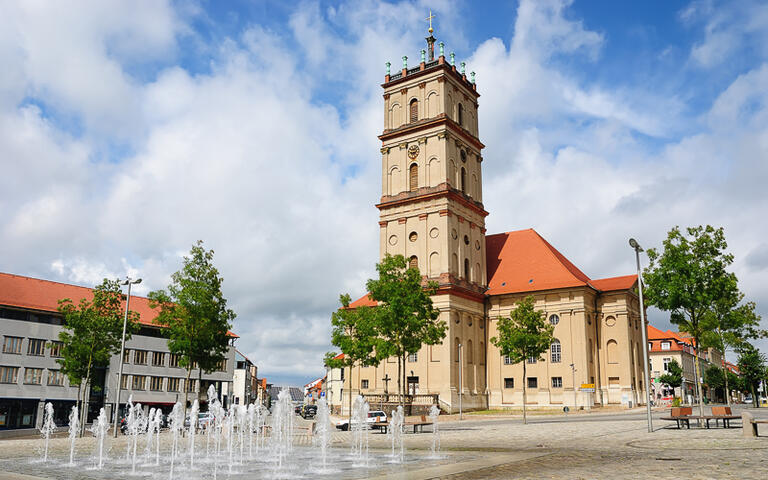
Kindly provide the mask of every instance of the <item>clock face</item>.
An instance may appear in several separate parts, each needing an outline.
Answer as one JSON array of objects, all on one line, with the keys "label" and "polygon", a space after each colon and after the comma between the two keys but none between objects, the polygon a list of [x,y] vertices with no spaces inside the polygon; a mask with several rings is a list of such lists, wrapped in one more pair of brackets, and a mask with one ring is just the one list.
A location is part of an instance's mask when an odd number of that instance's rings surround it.
[{"label": "clock face", "polygon": [[408,149],[408,154],[409,158],[414,159],[418,156],[420,150],[418,146],[418,145],[413,144],[415,145],[411,145]]}]

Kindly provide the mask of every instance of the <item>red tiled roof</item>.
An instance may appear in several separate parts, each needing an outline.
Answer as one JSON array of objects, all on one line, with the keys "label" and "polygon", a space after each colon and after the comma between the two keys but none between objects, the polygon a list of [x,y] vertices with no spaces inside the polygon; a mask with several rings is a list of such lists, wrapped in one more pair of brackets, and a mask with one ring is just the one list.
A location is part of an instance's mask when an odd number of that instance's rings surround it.
[{"label": "red tiled roof", "polygon": [[332,359],[337,360],[342,359],[346,356],[345,355],[344,353],[341,353],[337,355]]},{"label": "red tiled roof", "polygon": [[600,291],[604,291],[627,290],[633,288],[637,281],[637,277],[636,273],[631,275],[626,275],[601,279],[591,280],[591,284]]},{"label": "red tiled roof", "polygon": [[[58,300],[68,298],[78,305],[81,299],[91,300],[93,296],[91,288],[11,274],[0,272],[0,305],[22,308],[47,312],[58,313]],[[148,298],[139,296],[131,295],[130,310],[139,313],[139,324],[158,327],[153,322],[159,313],[150,307]],[[230,336],[239,338],[235,333],[228,332]]]},{"label": "red tiled roof", "polygon": [[655,340],[666,339],[670,338],[669,335],[654,326],[649,324],[647,327],[647,336],[648,340]]},{"label": "red tiled roof", "polygon": [[357,300],[349,304],[349,308],[355,308],[363,306],[367,306],[371,307],[379,305],[378,303],[370,298],[369,294],[365,294],[365,295]]}]

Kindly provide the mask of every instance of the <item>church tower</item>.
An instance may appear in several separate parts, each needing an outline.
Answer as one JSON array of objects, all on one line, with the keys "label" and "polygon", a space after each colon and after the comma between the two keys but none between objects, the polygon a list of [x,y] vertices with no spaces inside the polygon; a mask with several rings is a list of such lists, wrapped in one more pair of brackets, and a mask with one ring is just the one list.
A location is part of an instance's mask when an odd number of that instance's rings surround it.
[{"label": "church tower", "polygon": [[419,269],[424,279],[438,282],[439,288],[432,300],[449,328],[442,345],[426,346],[406,364],[409,391],[424,394],[438,394],[442,407],[457,410],[461,384],[463,408],[483,408],[487,406],[486,383],[486,360],[485,295],[487,284],[484,209],[482,201],[482,144],[478,137],[478,95],[473,72],[467,78],[464,61],[456,68],[453,52],[446,58],[442,41],[436,46],[431,27],[426,49],[422,50],[419,65],[408,68],[408,57],[403,57],[402,70],[392,74],[389,62],[384,83],[384,129],[379,138],[382,142],[382,197],[377,206],[380,212],[380,256],[401,254],[410,260],[410,265]]}]

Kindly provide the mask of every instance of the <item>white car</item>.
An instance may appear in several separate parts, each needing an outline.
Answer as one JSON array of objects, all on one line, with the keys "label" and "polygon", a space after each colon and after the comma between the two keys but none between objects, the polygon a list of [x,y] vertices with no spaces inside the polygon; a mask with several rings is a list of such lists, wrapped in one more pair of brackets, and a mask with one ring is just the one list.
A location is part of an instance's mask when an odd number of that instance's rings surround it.
[{"label": "white car", "polygon": [[[379,422],[387,422],[387,416],[385,412],[381,411],[370,411],[368,414],[367,423],[369,429],[373,428],[372,424]],[[349,419],[344,419],[346,420],[342,420],[336,424],[336,428],[345,431],[349,430]]]}]

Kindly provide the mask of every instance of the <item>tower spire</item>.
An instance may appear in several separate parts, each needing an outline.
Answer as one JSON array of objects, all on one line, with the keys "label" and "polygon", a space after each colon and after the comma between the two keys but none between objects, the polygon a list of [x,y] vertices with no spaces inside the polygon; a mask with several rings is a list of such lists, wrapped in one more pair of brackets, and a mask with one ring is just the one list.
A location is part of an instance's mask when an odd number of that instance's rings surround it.
[{"label": "tower spire", "polygon": [[426,19],[429,23],[428,31],[430,35],[426,39],[428,47],[427,51],[429,52],[429,62],[434,61],[435,57],[434,46],[436,39],[432,34],[434,30],[432,26],[432,19],[435,18],[430,8],[429,15]]}]

